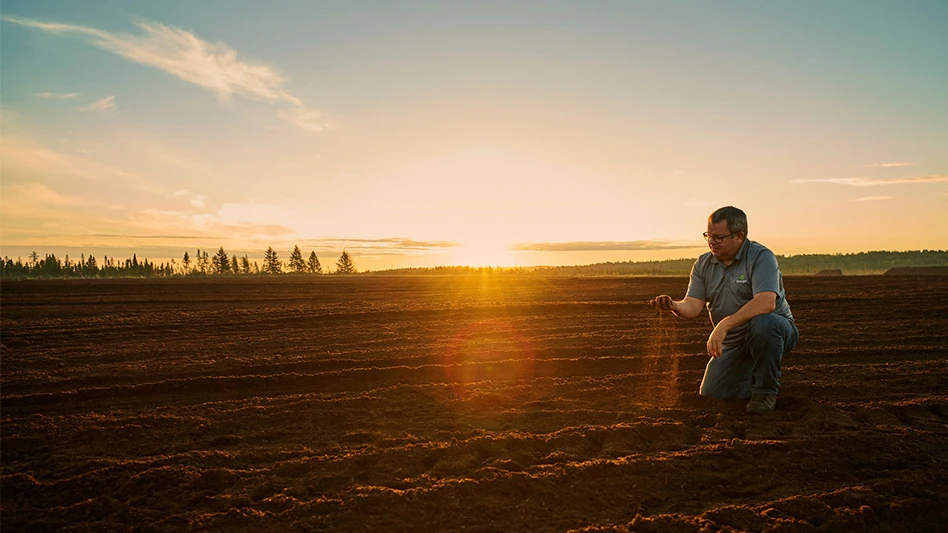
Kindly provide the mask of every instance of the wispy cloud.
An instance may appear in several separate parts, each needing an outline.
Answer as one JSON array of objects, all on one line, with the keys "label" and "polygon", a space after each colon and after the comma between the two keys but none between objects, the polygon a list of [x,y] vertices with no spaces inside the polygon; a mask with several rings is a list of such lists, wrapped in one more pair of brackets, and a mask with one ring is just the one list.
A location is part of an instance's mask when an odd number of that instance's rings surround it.
[{"label": "wispy cloud", "polygon": [[150,191],[154,188],[141,176],[116,167],[77,155],[57,151],[35,143],[29,140],[6,135],[0,145],[0,156],[3,160],[4,175],[21,175],[34,177],[38,175],[61,177],[76,177],[94,181],[108,180],[117,183],[136,186]]},{"label": "wispy cloud", "polygon": [[36,96],[43,98],[60,99],[69,99],[74,98],[80,96],[80,93],[60,93],[45,92],[41,93],[36,93]]},{"label": "wispy cloud", "polygon": [[630,251],[692,249],[704,246],[689,242],[662,240],[641,240],[639,241],[584,241],[549,243],[521,243],[512,247],[513,250],[522,251],[567,252],[614,251]]},{"label": "wispy cloud", "polygon": [[865,165],[866,168],[876,168],[880,167],[885,168],[901,167],[905,167],[914,165],[914,162],[886,162],[884,163],[877,163]]},{"label": "wispy cloud", "polygon": [[13,200],[18,204],[27,204],[32,208],[37,206],[64,207],[82,205],[91,205],[89,200],[80,197],[67,195],[60,193],[41,183],[14,183],[4,188],[5,200],[8,208]]},{"label": "wispy cloud", "polygon": [[[162,208],[152,207],[129,214],[127,220],[121,222],[121,227],[143,229],[145,233],[165,234],[170,230],[181,234],[202,235],[219,235],[244,242],[265,241],[277,247],[300,239],[299,227],[305,222],[305,213],[277,204],[253,202],[225,202],[218,207],[211,209],[200,208],[188,210],[173,208]],[[187,199],[194,208],[195,194],[189,190],[183,189],[175,192],[172,196]]]},{"label": "wispy cloud", "polygon": [[136,22],[140,34],[114,33],[81,25],[45,22],[37,20],[17,17],[2,17],[8,22],[56,34],[79,36],[92,45],[134,62],[159,69],[212,92],[225,102],[235,95],[254,100],[260,100],[270,103],[286,103],[301,108],[279,113],[281,119],[309,131],[322,131],[331,127],[322,112],[306,108],[303,102],[284,88],[287,78],[275,68],[267,64],[239,59],[237,51],[225,43],[210,43],[199,38],[191,32],[175,27],[149,21]]},{"label": "wispy cloud", "polygon": [[317,132],[321,132],[334,127],[333,123],[328,118],[326,113],[302,107],[279,112],[278,116],[285,121],[307,130]]},{"label": "wispy cloud", "polygon": [[110,95],[81,108],[79,110],[86,111],[111,111],[115,109],[115,96]]},{"label": "wispy cloud", "polygon": [[827,183],[854,186],[855,187],[866,187],[890,185],[901,185],[922,184],[939,183],[948,182],[948,176],[938,175],[929,175],[931,176],[908,177],[904,177],[888,179],[874,179],[866,177],[831,178],[827,179],[802,179],[792,180],[791,183]]},{"label": "wispy cloud", "polygon": [[395,255],[457,247],[462,245],[458,242],[448,241],[421,241],[398,237],[371,239],[359,238],[332,238],[310,239],[303,242],[307,245],[327,249],[340,249],[359,250],[378,255]]},{"label": "wispy cloud", "polygon": [[34,182],[18,183],[5,179],[0,186],[0,196],[2,196],[2,217],[3,222],[0,226],[0,238],[5,248],[12,244],[20,243],[36,246],[48,232],[48,228],[67,228],[71,231],[82,231],[95,224],[95,220],[104,214],[116,213],[120,210],[115,204],[93,194],[67,192],[68,187],[58,187]]},{"label": "wispy cloud", "polygon": [[225,204],[222,210],[197,214],[165,209],[149,208],[130,214],[123,220],[106,221],[124,227],[155,234],[166,234],[170,231],[185,235],[205,236],[216,235],[248,241],[256,239],[283,239],[292,238],[296,232],[292,228],[280,224],[278,218],[272,218],[265,222],[238,219],[226,211],[227,206],[232,204]]},{"label": "wispy cloud", "polygon": [[281,88],[286,78],[269,65],[240,61],[234,48],[222,43],[209,43],[198,38],[192,33],[178,28],[154,22],[143,21],[136,23],[142,33],[138,35],[110,32],[80,25],[53,23],[16,17],[3,17],[9,22],[58,34],[70,34],[83,36],[91,44],[135,62],[163,70],[184,80],[210,90],[225,100],[235,94],[270,101],[282,100],[301,106],[301,101]]},{"label": "wispy cloud", "polygon": [[206,195],[194,194],[190,190],[184,189],[175,191],[172,195],[174,197],[183,197],[188,200],[188,201],[192,207],[201,208],[205,207]]},{"label": "wispy cloud", "polygon": [[866,196],[868,197],[863,197],[855,199],[854,201],[864,202],[867,201],[880,201],[891,200],[895,198],[891,196]]},{"label": "wispy cloud", "polygon": [[146,235],[124,234],[114,234],[94,233],[87,236],[126,239],[177,239],[186,240],[209,239],[223,239],[226,237],[207,235],[202,235],[198,236],[192,235]]}]

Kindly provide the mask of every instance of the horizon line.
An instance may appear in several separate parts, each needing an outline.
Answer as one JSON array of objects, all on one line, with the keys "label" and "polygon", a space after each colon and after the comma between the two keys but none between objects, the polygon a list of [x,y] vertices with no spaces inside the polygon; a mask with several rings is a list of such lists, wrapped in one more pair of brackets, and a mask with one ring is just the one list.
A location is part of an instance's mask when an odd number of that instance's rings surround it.
[{"label": "horizon line", "polygon": [[[429,266],[405,267],[398,267],[375,270],[366,270],[360,273],[374,272],[373,273],[394,271],[417,270],[431,270],[443,268],[480,270],[485,269],[503,270],[573,268],[588,267],[603,265],[660,263],[697,260],[694,256],[646,260],[605,261],[593,263],[573,264],[525,265],[481,265],[445,264]],[[909,250],[869,250],[854,252],[813,253],[791,254],[774,254],[779,258],[793,258],[811,256],[854,256],[864,254],[889,253],[903,254],[918,253],[948,253],[948,249],[929,249],[925,248]],[[111,256],[112,260],[122,261],[136,259],[140,262],[145,261],[152,262],[147,255],[139,259],[136,252],[131,256],[123,257]],[[44,260],[49,256],[61,260],[69,257],[69,253],[60,257],[53,253],[38,253],[34,250],[38,260]],[[5,254],[0,258],[3,262],[14,261],[12,257]],[[16,261],[24,265],[22,256],[17,256]],[[230,256],[239,258],[244,256],[230,254]],[[106,253],[101,257],[109,257]],[[162,261],[158,266],[166,264]],[[92,253],[88,257],[95,257]],[[175,261],[175,257],[168,260]],[[255,256],[252,260],[259,259]]]}]

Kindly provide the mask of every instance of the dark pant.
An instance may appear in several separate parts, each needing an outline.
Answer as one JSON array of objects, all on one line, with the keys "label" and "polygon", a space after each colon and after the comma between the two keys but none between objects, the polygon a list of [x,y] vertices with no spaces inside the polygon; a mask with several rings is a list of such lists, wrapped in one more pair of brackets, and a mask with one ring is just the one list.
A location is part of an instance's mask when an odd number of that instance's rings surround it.
[{"label": "dark pant", "polygon": [[747,398],[753,393],[778,394],[782,358],[794,348],[799,338],[799,333],[794,322],[774,313],[756,316],[750,321],[741,344],[725,347],[721,356],[717,358],[711,358],[707,365],[700,389],[700,395],[722,399]]}]

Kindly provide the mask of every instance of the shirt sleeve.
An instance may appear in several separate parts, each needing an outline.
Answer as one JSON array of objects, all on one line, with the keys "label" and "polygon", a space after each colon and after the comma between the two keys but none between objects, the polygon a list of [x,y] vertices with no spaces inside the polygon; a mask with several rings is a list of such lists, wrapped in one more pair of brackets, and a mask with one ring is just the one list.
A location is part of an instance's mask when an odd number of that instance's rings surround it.
[{"label": "shirt sleeve", "polygon": [[707,302],[705,283],[699,265],[700,259],[694,263],[691,271],[689,284],[686,296],[698,299],[704,302]]},{"label": "shirt sleeve", "polygon": [[753,264],[752,283],[753,295],[763,292],[769,292],[780,293],[780,284],[778,264],[775,256],[771,250],[763,250],[758,255]]}]

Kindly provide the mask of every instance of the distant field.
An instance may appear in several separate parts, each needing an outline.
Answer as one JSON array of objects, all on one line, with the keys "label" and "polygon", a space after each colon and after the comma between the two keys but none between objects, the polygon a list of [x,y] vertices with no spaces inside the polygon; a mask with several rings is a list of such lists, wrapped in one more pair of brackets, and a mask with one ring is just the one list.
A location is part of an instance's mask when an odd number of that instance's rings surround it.
[{"label": "distant field", "polygon": [[936,531],[948,521],[948,276],[788,277],[784,283],[802,335],[798,348],[786,360],[777,412],[765,418],[744,415],[744,402],[712,401],[695,394],[707,356],[702,353],[709,328],[707,318],[689,322],[657,315],[645,302],[658,293],[682,296],[687,278],[357,277],[328,276],[316,278],[3,281],[0,392],[3,531],[145,531],[427,531],[697,531],[701,528],[759,531]]}]

